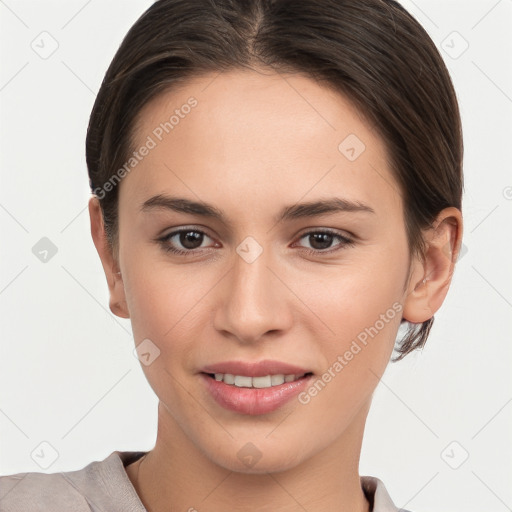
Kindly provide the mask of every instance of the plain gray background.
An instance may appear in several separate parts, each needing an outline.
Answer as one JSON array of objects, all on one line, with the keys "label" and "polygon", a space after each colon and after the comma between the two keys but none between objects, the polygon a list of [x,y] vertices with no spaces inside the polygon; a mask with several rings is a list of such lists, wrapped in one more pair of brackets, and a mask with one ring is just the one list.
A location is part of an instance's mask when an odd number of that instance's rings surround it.
[{"label": "plain gray background", "polygon": [[[0,364],[0,475],[29,471],[57,472],[78,469],[117,450],[151,450],[156,437],[157,401],[133,352],[134,345],[129,321],[115,317],[108,308],[108,291],[100,261],[90,235],[87,205],[89,194],[84,145],[88,117],[103,75],[127,30],[152,1],[108,0],[28,1],[0,0],[1,65],[0,69],[1,149],[0,225],[2,232],[0,276],[1,349]],[[512,273],[511,269],[512,153],[512,40],[512,0],[403,1],[404,5],[426,29],[442,53],[453,79],[462,112],[465,148],[464,253],[459,261],[446,302],[437,315],[426,349],[389,366],[375,394],[362,449],[360,473],[381,477],[397,505],[416,511],[503,511],[512,509],[512,404],[511,367]],[[40,247],[52,247],[45,263],[36,256]]]}]

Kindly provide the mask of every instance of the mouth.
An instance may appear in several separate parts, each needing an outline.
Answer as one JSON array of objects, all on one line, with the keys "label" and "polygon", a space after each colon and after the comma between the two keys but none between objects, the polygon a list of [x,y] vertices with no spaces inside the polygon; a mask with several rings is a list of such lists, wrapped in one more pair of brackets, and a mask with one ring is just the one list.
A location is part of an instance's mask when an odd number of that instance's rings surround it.
[{"label": "mouth", "polygon": [[226,410],[239,414],[252,415],[262,415],[271,413],[282,407],[307,388],[313,376],[312,372],[292,374],[273,374],[253,376],[214,372],[200,372],[200,376],[207,393],[208,398]]}]

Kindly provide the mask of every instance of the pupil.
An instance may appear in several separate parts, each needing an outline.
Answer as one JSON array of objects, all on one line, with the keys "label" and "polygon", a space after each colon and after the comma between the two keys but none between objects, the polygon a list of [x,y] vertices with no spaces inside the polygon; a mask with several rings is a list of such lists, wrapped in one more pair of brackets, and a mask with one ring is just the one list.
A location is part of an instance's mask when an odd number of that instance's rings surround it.
[{"label": "pupil", "polygon": [[194,231],[188,232],[182,232],[180,235],[180,242],[185,248],[190,249],[195,249],[201,245],[201,240],[202,234]]},{"label": "pupil", "polygon": [[[315,249],[324,249],[328,248],[331,244],[333,235],[326,233],[318,233],[310,235],[311,240],[312,239],[313,243],[312,244],[310,240],[311,246]],[[320,246],[317,246],[319,242]]]}]

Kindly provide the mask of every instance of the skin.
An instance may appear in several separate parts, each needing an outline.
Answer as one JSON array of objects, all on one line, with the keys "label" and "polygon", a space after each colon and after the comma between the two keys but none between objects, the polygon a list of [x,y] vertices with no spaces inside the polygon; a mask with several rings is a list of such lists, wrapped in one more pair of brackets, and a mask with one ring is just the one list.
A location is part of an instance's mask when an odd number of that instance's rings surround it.
[{"label": "skin", "polygon": [[[148,337],[160,350],[160,356],[142,370],[159,399],[157,441],[147,457],[125,469],[146,508],[151,512],[174,510],[223,511],[370,510],[361,487],[358,469],[364,427],[374,391],[388,363],[402,316],[413,323],[428,320],[440,307],[448,290],[462,235],[461,211],[449,207],[439,214],[433,228],[423,234],[429,245],[425,261],[409,257],[401,196],[388,164],[387,149],[378,134],[346,98],[302,75],[282,75],[266,70],[239,70],[199,77],[154,99],[141,111],[136,128],[136,147],[140,147],[157,126],[194,95],[199,104],[119,183],[119,252],[107,245],[98,199],[90,199],[91,232],[107,278],[112,313],[131,320],[136,345]],[[306,405],[294,398],[274,412],[254,417],[223,409],[208,394],[198,373],[204,365],[234,359],[249,361],[276,359],[308,368],[318,378],[346,351],[357,336],[397,303],[404,308]],[[375,212],[341,212],[277,223],[272,219],[284,206],[337,196],[368,204]],[[139,212],[141,204],[151,196],[162,193],[207,202],[223,210],[230,224],[196,215],[166,211]],[[191,257],[169,254],[155,240],[184,226],[206,232]],[[367,147],[355,161],[349,161],[337,147],[350,134],[355,134]],[[248,264],[235,250],[247,236],[253,237],[264,250],[254,262]],[[345,246],[335,237],[322,246],[303,234],[312,229],[329,229],[356,242]],[[250,441],[262,457],[250,468],[236,454]],[[187,251],[177,235],[168,244]]]}]

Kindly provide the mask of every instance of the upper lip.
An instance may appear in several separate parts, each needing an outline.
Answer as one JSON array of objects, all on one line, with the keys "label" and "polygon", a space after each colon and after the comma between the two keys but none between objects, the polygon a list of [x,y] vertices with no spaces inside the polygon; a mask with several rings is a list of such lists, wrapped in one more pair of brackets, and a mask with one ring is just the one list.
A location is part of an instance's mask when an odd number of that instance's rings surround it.
[{"label": "upper lip", "polygon": [[208,365],[202,368],[202,373],[219,373],[255,377],[284,374],[285,375],[302,375],[311,371],[298,366],[275,360],[263,360],[258,362],[235,361],[226,361]]}]

